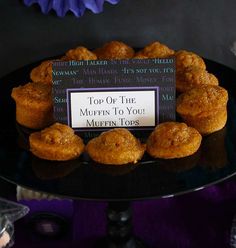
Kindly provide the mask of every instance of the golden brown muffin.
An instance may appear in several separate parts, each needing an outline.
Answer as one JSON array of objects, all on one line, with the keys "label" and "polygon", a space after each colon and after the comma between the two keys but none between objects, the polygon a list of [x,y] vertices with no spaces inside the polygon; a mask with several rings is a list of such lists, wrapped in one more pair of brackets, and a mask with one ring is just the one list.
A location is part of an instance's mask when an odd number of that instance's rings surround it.
[{"label": "golden brown muffin", "polygon": [[192,155],[197,151],[200,146],[202,138],[200,134],[195,128],[189,127],[184,123],[172,122],[166,122],[158,125],[148,138],[147,143],[147,151],[152,157],[156,158],[171,159],[176,158],[180,158]]},{"label": "golden brown muffin", "polygon": [[133,48],[129,46],[122,42],[118,41],[113,41],[106,43],[104,46],[93,51],[97,56],[98,59],[128,59],[133,57],[134,56],[134,52]]},{"label": "golden brown muffin", "polygon": [[176,87],[177,91],[182,92],[183,92],[187,91],[195,87],[207,84],[208,85],[218,85],[218,80],[213,74],[209,73],[204,69],[202,69],[198,67],[188,67],[182,71],[179,71],[176,76]]},{"label": "golden brown muffin", "polygon": [[141,54],[137,54],[132,58],[135,59],[148,59],[148,57],[140,53]]},{"label": "golden brown muffin", "polygon": [[53,110],[52,95],[51,86],[46,84],[36,83],[28,83],[24,85],[14,88],[13,88],[11,96],[15,100],[16,104],[16,119],[18,123],[26,127],[33,129],[38,129],[43,128],[53,123]]},{"label": "golden brown muffin", "polygon": [[145,56],[149,58],[165,58],[174,55],[175,51],[169,48],[165,45],[160,43],[160,42],[157,41],[150,44],[140,51],[136,53],[135,57],[140,56]]},{"label": "golden brown muffin", "polygon": [[186,92],[181,94],[177,99],[177,111],[188,125],[193,127],[197,129],[201,134],[206,135],[214,132],[221,129],[225,126],[227,118],[227,107],[228,95],[227,91],[223,88],[219,86],[203,85],[204,86],[194,88]]},{"label": "golden brown muffin", "polygon": [[60,123],[56,123],[51,126],[39,132],[32,133],[29,138],[30,146],[30,151],[36,156],[43,159],[50,160],[65,161],[74,159],[80,156],[84,149],[83,140],[78,136],[74,134],[74,130],[68,126]]},{"label": "golden brown muffin", "polygon": [[95,161],[102,164],[106,164],[119,165],[131,163],[137,163],[137,161],[141,159],[145,151],[145,145],[140,143],[140,141],[133,136],[127,129],[123,128],[116,128],[102,133],[97,137],[89,141],[86,147],[86,150],[91,158]]},{"label": "golden brown muffin", "polygon": [[45,61],[44,61],[38,66],[33,69],[30,74],[30,77],[33,82],[38,82],[52,85],[52,60],[47,60]]},{"label": "golden brown muffin", "polygon": [[67,61],[72,60],[78,61],[79,60],[96,60],[97,58],[96,54],[95,54],[87,49],[87,48],[80,46],[74,49],[70,49],[72,50],[67,51],[64,57],[62,57],[62,59]]},{"label": "golden brown muffin", "polygon": [[184,50],[180,50],[175,53],[176,61],[176,72],[181,71],[188,67],[192,66],[194,67],[198,67],[202,69],[206,69],[206,66],[204,61],[201,57],[196,54],[195,53]]}]

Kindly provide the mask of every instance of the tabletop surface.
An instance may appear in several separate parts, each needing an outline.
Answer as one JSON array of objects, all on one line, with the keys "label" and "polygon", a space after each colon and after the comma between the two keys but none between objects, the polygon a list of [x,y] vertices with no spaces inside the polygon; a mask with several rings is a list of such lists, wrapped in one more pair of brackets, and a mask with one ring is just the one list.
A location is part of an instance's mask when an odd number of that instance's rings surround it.
[{"label": "tabletop surface", "polygon": [[129,165],[118,167],[104,166],[94,163],[85,155],[78,159],[73,161],[59,162],[47,161],[36,158],[28,151],[28,130],[18,125],[15,120],[15,105],[10,95],[13,87],[29,81],[29,72],[36,64],[26,66],[8,75],[1,79],[0,90],[0,113],[1,117],[0,130],[0,176],[6,180],[33,190],[71,198],[94,200],[129,200],[168,197],[197,190],[224,180],[236,174],[236,130],[235,126],[236,120],[236,72],[233,70],[215,62],[206,60],[208,71],[214,73],[219,79],[220,85],[226,88],[229,92],[228,113],[228,120],[225,128],[208,136],[204,137],[199,151],[193,155],[185,158],[169,160],[152,159],[146,155],[137,165]]}]

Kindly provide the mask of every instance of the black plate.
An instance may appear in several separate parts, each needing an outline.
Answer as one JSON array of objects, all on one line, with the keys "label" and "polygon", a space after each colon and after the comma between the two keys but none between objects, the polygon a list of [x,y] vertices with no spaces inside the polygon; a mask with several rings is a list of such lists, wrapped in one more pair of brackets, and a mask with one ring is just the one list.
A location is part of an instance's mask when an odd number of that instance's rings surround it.
[{"label": "black plate", "polygon": [[214,62],[206,60],[208,71],[213,73],[220,79],[220,85],[226,88],[229,92],[228,115],[228,119],[226,127],[222,130],[204,138],[200,150],[192,156],[180,159],[166,160],[154,160],[146,155],[140,163],[136,165],[130,165],[118,167],[97,165],[89,160],[84,154],[80,159],[67,162],[52,162],[39,159],[31,155],[27,148],[27,139],[28,131],[15,123],[15,105],[10,96],[13,87],[29,81],[28,75],[30,71],[37,63],[22,68],[6,76],[0,80],[0,113],[1,117],[0,128],[0,176],[9,181],[28,188],[61,196],[72,198],[104,200],[127,200],[166,197],[193,191],[224,180],[236,174],[236,72],[229,68]]}]

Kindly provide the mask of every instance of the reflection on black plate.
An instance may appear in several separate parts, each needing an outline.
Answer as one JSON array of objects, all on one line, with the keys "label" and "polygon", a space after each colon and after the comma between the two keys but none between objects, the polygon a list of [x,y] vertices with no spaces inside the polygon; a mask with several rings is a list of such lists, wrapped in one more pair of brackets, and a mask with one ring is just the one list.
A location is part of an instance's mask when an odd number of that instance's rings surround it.
[{"label": "reflection on black plate", "polygon": [[170,172],[176,172],[174,173],[186,171],[191,169],[197,165],[200,158],[201,152],[201,147],[200,147],[197,152],[190,156],[188,156],[183,158],[175,159],[171,159],[167,161],[162,159],[161,161],[160,159],[160,164],[164,170],[166,170]]},{"label": "reflection on black plate", "polygon": [[81,165],[81,163],[79,160],[61,161],[50,161],[41,159],[36,157],[32,155],[32,168],[35,174],[39,179],[44,180],[49,180],[64,177],[68,175],[74,171],[77,167]]},{"label": "reflection on black plate", "polygon": [[107,174],[113,176],[120,176],[129,173],[136,168],[137,164],[117,165],[119,166],[109,165],[100,164],[92,162],[91,163],[92,167],[96,172],[101,173]]},{"label": "reflection on black plate", "polygon": [[203,138],[203,141],[199,151],[191,156],[185,158],[168,160],[154,159],[145,154],[142,160],[135,164],[120,166],[110,166],[93,163],[88,155],[84,154],[78,159],[72,161],[62,162],[45,161],[34,157],[29,151],[28,137],[32,130],[27,129],[15,124],[15,105],[10,95],[12,88],[28,80],[26,77],[34,65],[27,66],[12,73],[1,79],[0,90],[0,114],[5,120],[0,122],[0,176],[10,181],[25,187],[55,195],[64,196],[73,198],[107,200],[124,200],[154,198],[170,196],[192,191],[198,188],[216,183],[236,174],[236,71],[214,62],[206,61],[207,65],[208,71],[215,74],[219,79],[221,86],[225,87],[229,93],[228,112],[228,118],[226,128]]},{"label": "reflection on black plate", "polygon": [[202,152],[200,164],[205,168],[210,168],[208,169],[216,170],[223,167],[227,164],[227,154],[225,141],[225,137],[227,132],[227,128],[226,127],[221,130],[205,137],[202,142],[201,147]]},{"label": "reflection on black plate", "polygon": [[29,138],[30,134],[37,131],[38,130],[35,130],[24,127],[18,123],[16,121],[16,129],[18,133],[18,144],[22,149],[29,150]]}]

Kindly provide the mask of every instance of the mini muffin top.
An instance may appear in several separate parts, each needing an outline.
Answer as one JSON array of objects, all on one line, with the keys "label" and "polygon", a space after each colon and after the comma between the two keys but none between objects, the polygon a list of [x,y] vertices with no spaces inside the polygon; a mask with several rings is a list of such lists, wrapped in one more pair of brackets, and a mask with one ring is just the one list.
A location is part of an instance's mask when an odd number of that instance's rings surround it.
[{"label": "mini muffin top", "polygon": [[95,54],[86,48],[87,47],[80,46],[73,49],[69,49],[71,50],[67,51],[64,57],[62,57],[62,60],[76,60],[74,61],[83,60],[96,60],[97,58],[96,54]]},{"label": "mini muffin top", "polygon": [[148,138],[147,143],[147,151],[150,155],[154,157],[165,158],[176,158],[188,156],[194,153],[199,148],[202,138],[200,134],[195,128],[189,127],[184,123],[172,122],[166,122],[158,125]]},{"label": "mini muffin top", "polygon": [[67,144],[72,143],[77,136],[75,136],[73,129],[66,125],[60,124],[61,123],[56,123],[51,126],[41,131],[40,136],[41,140],[48,144],[54,144],[63,145]]},{"label": "mini muffin top", "polygon": [[95,138],[103,147],[109,150],[115,150],[113,149],[123,150],[138,144],[137,140],[127,129],[121,128],[116,128],[102,133],[99,137]]},{"label": "mini muffin top", "polygon": [[142,56],[150,58],[163,58],[168,57],[174,55],[175,51],[171,49],[165,45],[160,43],[160,42],[157,41],[150,44],[145,47],[134,56],[139,59],[140,55],[142,59]]},{"label": "mini muffin top", "polygon": [[52,60],[48,60],[44,61],[38,66],[33,69],[30,73],[30,77],[33,82],[37,82],[49,84],[51,85],[52,83]]},{"label": "mini muffin top", "polygon": [[89,141],[87,145],[86,149],[92,159],[97,162],[105,164],[119,164],[136,163],[143,156],[145,149],[145,145],[141,144],[139,140],[134,137],[127,129],[123,128],[116,128],[108,131],[104,132],[99,136]]},{"label": "mini muffin top", "polygon": [[43,159],[63,161],[78,158],[83,151],[84,147],[83,140],[78,136],[74,134],[74,130],[68,126],[60,123],[56,123],[51,126],[41,131],[32,133],[29,138],[30,144],[30,149],[33,154],[38,157]]},{"label": "mini muffin top", "polygon": [[181,94],[177,99],[177,112],[182,115],[200,116],[204,116],[210,112],[226,106],[228,99],[228,95],[227,90],[219,86],[207,85],[202,85],[204,86],[194,88],[186,92]]},{"label": "mini muffin top", "polygon": [[37,107],[38,105],[39,109],[42,105],[49,104],[47,105],[52,105],[52,90],[50,85],[45,84],[33,82],[32,84],[31,82],[21,86],[20,86],[13,88],[11,96],[17,102],[24,105],[28,105],[33,107]]},{"label": "mini muffin top", "polygon": [[182,144],[190,142],[192,138],[192,134],[196,134],[198,132],[194,131],[184,123],[168,122],[166,122],[161,124],[156,127],[154,132],[155,134],[153,137],[153,142],[157,145],[164,148],[175,147],[177,147]]},{"label": "mini muffin top", "polygon": [[196,54],[195,53],[184,50],[180,50],[175,53],[176,61],[176,70],[179,71],[183,70],[187,67],[192,66],[202,68],[202,69],[206,69],[206,66],[204,61],[201,57]]},{"label": "mini muffin top", "polygon": [[122,42],[118,41],[112,41],[105,44],[104,45],[104,46],[93,51],[96,55],[97,55],[98,59],[128,59],[133,57],[134,53],[134,52],[133,48],[129,46]]},{"label": "mini muffin top", "polygon": [[209,73],[204,69],[197,67],[191,67],[193,66],[185,68],[183,71],[179,71],[177,74],[176,83],[176,87],[177,91],[182,92],[184,92],[200,85],[208,84],[209,85],[218,85],[218,80],[213,74]]}]

